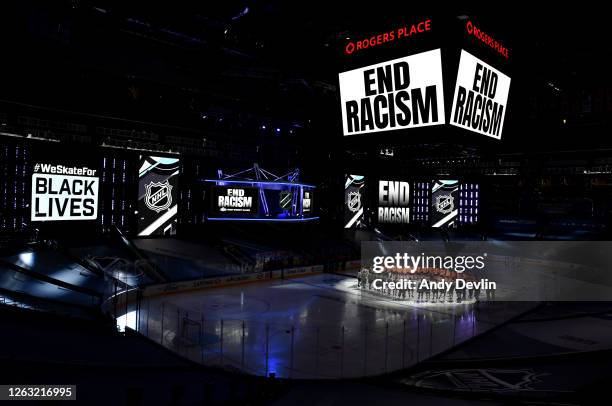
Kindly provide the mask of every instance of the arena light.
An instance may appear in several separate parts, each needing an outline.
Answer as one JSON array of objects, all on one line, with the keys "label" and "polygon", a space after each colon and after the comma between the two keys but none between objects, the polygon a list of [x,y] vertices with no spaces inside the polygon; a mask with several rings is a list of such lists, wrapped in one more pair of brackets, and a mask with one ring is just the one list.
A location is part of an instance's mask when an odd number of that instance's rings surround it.
[{"label": "arena light", "polygon": [[240,19],[247,15],[249,13],[250,9],[248,6],[244,6],[246,7],[240,12],[234,16],[232,18],[233,21],[239,20]]},{"label": "arena light", "polygon": [[25,267],[30,268],[34,265],[34,259],[35,257],[33,252],[24,252],[20,254],[19,255],[19,259],[20,263],[24,265]]},{"label": "arena light", "polygon": [[137,311],[131,311],[116,318],[117,327],[119,332],[125,332],[126,327],[136,331],[137,317]]}]

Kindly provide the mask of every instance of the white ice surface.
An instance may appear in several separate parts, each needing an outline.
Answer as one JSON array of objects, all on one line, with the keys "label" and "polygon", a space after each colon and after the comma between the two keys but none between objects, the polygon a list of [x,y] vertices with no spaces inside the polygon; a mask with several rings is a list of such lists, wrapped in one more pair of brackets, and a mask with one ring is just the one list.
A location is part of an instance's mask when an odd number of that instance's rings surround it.
[{"label": "white ice surface", "polygon": [[221,365],[259,375],[274,373],[278,376],[297,378],[332,378],[376,375],[410,366],[491,328],[535,305],[516,302],[443,305],[414,305],[358,290],[356,278],[323,274],[281,281],[263,282],[159,296],[144,301],[138,324],[142,333],[193,360],[210,365]]}]

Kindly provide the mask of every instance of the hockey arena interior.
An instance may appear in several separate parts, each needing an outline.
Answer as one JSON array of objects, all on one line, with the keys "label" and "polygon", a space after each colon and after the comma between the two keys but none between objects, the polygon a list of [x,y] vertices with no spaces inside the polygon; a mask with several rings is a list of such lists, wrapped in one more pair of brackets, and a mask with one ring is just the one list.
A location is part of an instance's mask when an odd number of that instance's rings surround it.
[{"label": "hockey arena interior", "polygon": [[0,77],[0,252],[1,400],[74,400],[83,405],[314,405],[405,403],[419,405],[602,404],[612,377],[612,237],[611,49],[606,11],[575,6],[557,14],[519,5],[498,13],[485,7],[392,3],[364,8],[348,2],[233,1],[195,4],[77,0],[48,2],[27,0],[0,5],[2,69]]}]

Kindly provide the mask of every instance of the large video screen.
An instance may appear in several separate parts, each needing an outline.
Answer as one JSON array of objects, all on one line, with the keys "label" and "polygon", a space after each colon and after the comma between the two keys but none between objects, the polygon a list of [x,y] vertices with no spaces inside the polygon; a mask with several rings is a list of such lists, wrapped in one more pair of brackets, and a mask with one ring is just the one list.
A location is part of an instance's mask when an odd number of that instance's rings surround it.
[{"label": "large video screen", "polygon": [[511,79],[506,75],[462,49],[450,119],[450,124],[474,132],[494,138],[501,139]]},{"label": "large video screen", "polygon": [[345,72],[339,74],[339,82],[344,136],[351,135],[444,124],[445,117],[441,57],[440,49],[429,51],[384,62]]},{"label": "large video screen", "polygon": [[180,170],[180,159],[175,157],[141,156],[139,166],[138,207],[138,236],[149,236],[172,235],[176,234],[178,201],[178,181]]},{"label": "large video screen", "polygon": [[457,219],[459,204],[458,198],[459,182],[458,180],[436,180],[433,182],[431,195],[432,199],[431,217],[432,227],[436,228],[443,227],[454,227]]},{"label": "large video screen", "polygon": [[344,228],[361,228],[365,227],[364,208],[364,204],[366,201],[365,177],[360,175],[354,175],[350,174],[345,176],[344,199]]},{"label": "large video screen", "polygon": [[259,212],[259,189],[254,187],[240,186],[212,186],[212,215],[219,216],[244,215],[249,216],[257,216]]},{"label": "large video screen", "polygon": [[388,223],[395,224],[408,224],[410,221],[410,208],[411,202],[410,183],[403,181],[397,181],[379,180],[378,185],[378,201],[377,220],[379,224],[384,224]]},{"label": "large video screen", "polygon": [[99,180],[98,170],[85,166],[66,165],[53,163],[37,162],[33,167],[31,190],[31,221],[35,221],[96,220],[98,215]]},{"label": "large video screen", "polygon": [[302,189],[302,214],[307,215],[311,214],[313,211],[313,191],[309,189]]}]

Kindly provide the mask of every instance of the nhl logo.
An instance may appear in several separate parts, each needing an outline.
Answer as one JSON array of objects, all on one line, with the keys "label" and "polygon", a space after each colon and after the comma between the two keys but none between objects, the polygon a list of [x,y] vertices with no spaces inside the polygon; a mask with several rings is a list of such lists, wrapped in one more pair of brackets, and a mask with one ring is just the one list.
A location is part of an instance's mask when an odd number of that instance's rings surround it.
[{"label": "nhl logo", "polygon": [[447,214],[451,213],[454,209],[454,198],[450,195],[441,195],[436,197],[436,207],[437,211],[443,214]]},{"label": "nhl logo", "polygon": [[347,201],[347,205],[348,209],[352,212],[356,212],[360,210],[361,208],[361,194],[358,192],[349,192]]},{"label": "nhl logo", "polygon": [[427,372],[415,375],[410,379],[416,387],[425,388],[458,390],[462,391],[485,392],[495,392],[538,391],[533,386],[541,382],[546,373],[537,373],[530,369],[500,369],[486,368],[482,369],[477,368],[473,369],[453,369],[441,370],[433,372]]},{"label": "nhl logo", "polygon": [[167,180],[164,182],[151,182],[147,185],[145,185],[146,191],[144,200],[147,207],[148,208],[158,213],[168,209],[172,203],[172,197],[171,193],[172,187]]}]

